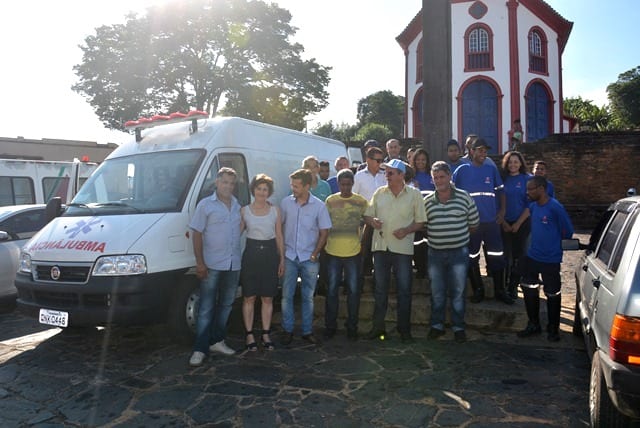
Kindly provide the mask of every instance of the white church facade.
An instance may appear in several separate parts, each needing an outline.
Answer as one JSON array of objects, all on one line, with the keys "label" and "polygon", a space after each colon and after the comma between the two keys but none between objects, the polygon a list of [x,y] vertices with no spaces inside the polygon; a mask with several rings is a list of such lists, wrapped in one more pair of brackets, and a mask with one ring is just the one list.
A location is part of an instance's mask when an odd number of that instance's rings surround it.
[{"label": "white church facade", "polygon": [[[568,132],[569,125],[562,113],[562,54],[568,40],[573,24],[561,16],[542,0],[451,0],[451,85],[452,113],[451,136],[462,142],[466,135],[473,133],[485,138],[492,146],[492,153],[503,153],[508,150],[515,120],[520,120],[523,132],[523,141],[531,142],[555,133]],[[422,90],[423,73],[429,73],[428,67],[423,71],[422,14],[421,10],[396,39],[405,52],[405,138],[422,138],[423,132],[422,117],[423,97],[429,97]]]}]

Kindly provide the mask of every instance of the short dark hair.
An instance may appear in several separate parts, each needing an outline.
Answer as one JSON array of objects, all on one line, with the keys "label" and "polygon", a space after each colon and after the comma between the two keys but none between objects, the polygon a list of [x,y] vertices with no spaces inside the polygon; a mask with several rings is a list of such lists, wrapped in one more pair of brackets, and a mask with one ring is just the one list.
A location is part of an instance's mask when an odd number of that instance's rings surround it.
[{"label": "short dark hair", "polygon": [[532,182],[537,186],[542,186],[546,191],[547,187],[547,183],[548,183],[545,177],[541,176],[533,176],[528,180]]},{"label": "short dark hair", "polygon": [[301,168],[293,172],[289,177],[292,180],[297,179],[301,180],[303,185],[311,185],[312,181],[312,173],[310,170]]},{"label": "short dark hair", "polygon": [[431,166],[431,171],[432,173],[440,171],[444,172],[448,175],[451,175],[451,170],[450,165],[443,161],[435,161]]},{"label": "short dark hair", "polygon": [[319,166],[324,166],[329,167],[330,165],[328,161],[324,161],[324,160],[319,162]]},{"label": "short dark hair", "polygon": [[384,153],[380,148],[376,147],[371,147],[367,152],[367,158],[374,159],[375,154],[384,155]]},{"label": "short dark hair", "polygon": [[349,169],[344,169],[340,171],[339,171],[337,175],[337,181],[339,182],[342,178],[346,178],[351,179],[352,183],[354,180],[354,176],[353,172]]},{"label": "short dark hair", "polygon": [[273,179],[265,174],[257,174],[252,180],[250,184],[250,190],[251,194],[255,196],[255,190],[259,184],[266,184],[268,188],[269,196],[273,195],[274,190],[274,186]]}]

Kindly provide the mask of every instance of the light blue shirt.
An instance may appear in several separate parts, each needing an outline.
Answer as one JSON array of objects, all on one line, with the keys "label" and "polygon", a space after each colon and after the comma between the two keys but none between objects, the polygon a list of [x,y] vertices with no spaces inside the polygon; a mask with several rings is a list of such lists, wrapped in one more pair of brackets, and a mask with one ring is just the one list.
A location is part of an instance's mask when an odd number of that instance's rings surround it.
[{"label": "light blue shirt", "polygon": [[309,260],[317,244],[320,230],[332,228],[332,224],[328,210],[323,202],[311,194],[309,194],[309,200],[303,205],[298,204],[294,196],[290,195],[284,198],[281,203],[281,212],[283,224],[283,229],[285,249],[285,256],[292,261],[297,259],[301,262]]},{"label": "light blue shirt", "polygon": [[215,192],[210,196],[200,201],[190,222],[189,227],[194,230],[203,234],[203,255],[205,264],[209,269],[226,271],[231,270],[240,270],[241,257],[240,232],[240,225],[241,221],[240,206],[236,198],[232,196],[232,200],[230,209],[221,201],[217,197]]}]

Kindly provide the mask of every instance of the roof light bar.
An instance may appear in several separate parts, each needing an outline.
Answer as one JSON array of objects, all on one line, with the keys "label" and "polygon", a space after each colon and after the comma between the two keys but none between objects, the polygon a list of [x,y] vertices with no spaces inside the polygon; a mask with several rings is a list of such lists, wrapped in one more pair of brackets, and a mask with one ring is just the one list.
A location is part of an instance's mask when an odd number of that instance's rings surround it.
[{"label": "roof light bar", "polygon": [[140,142],[142,139],[141,131],[144,129],[151,128],[160,125],[188,121],[192,121],[191,133],[195,133],[198,130],[197,119],[207,119],[209,116],[205,111],[193,110],[187,113],[175,112],[168,115],[155,115],[150,118],[142,117],[137,120],[127,121],[124,126],[126,131],[135,130],[136,142]]}]

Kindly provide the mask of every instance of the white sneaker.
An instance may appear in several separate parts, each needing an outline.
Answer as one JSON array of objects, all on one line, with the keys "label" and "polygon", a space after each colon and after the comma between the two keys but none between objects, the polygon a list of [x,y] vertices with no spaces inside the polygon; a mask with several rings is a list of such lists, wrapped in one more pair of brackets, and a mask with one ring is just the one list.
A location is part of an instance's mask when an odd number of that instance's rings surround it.
[{"label": "white sneaker", "polygon": [[205,354],[203,352],[195,351],[192,355],[189,361],[189,364],[194,367],[202,365],[203,362],[205,358]]},{"label": "white sneaker", "polygon": [[215,352],[220,353],[226,355],[232,355],[236,352],[225,344],[224,340],[219,342],[218,342],[213,345],[211,345],[209,349],[211,352]]}]

